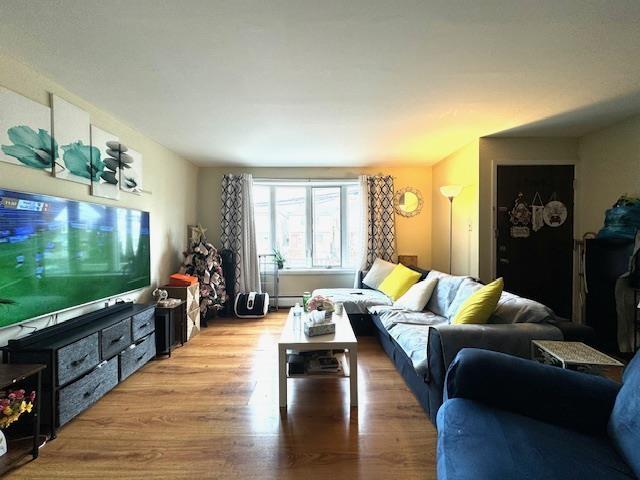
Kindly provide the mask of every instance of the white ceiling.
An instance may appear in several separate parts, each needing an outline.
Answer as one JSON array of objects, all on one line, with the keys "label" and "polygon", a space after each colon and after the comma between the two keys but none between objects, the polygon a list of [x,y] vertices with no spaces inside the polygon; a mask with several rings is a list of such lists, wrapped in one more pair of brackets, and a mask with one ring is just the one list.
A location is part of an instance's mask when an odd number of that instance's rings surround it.
[{"label": "white ceiling", "polygon": [[640,0],[549,0],[387,0],[231,0],[227,1],[187,0],[1,0],[0,5],[0,45],[2,50],[33,66],[77,94],[118,117],[159,142],[202,165],[318,166],[433,163],[479,136],[505,132],[514,135],[579,135],[640,111]]}]

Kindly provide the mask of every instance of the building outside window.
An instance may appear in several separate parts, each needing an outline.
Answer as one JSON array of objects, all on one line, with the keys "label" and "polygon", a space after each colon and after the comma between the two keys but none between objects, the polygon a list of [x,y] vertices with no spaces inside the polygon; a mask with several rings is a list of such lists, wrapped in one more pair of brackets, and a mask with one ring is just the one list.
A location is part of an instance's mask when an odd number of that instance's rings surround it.
[{"label": "building outside window", "polygon": [[254,212],[256,225],[258,254],[269,254],[275,250],[279,251],[285,259],[285,268],[290,270],[317,269],[356,269],[360,261],[361,243],[361,218],[360,189],[357,181],[325,181],[255,180],[254,185]]}]

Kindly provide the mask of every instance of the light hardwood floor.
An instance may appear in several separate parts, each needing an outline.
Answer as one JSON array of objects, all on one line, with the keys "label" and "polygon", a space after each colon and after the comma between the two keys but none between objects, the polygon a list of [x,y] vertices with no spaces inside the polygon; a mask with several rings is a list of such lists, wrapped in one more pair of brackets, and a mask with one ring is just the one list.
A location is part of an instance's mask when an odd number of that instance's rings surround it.
[{"label": "light hardwood floor", "polygon": [[348,379],[289,379],[289,408],[281,413],[278,407],[276,342],[287,315],[282,311],[261,320],[217,320],[184,347],[176,349],[170,359],[152,361],[61,430],[57,439],[42,447],[40,458],[23,466],[8,477],[17,479],[132,478],[159,479],[374,479],[435,479],[436,431],[373,336],[359,339],[359,409],[350,409],[348,399]]}]

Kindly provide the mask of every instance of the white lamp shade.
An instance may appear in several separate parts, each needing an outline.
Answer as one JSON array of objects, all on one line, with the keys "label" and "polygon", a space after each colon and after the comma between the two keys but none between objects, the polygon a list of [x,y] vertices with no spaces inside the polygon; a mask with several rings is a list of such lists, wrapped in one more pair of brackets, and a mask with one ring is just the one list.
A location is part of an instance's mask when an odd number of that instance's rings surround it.
[{"label": "white lamp shade", "polygon": [[459,185],[448,185],[440,187],[441,194],[448,198],[454,198],[458,196],[461,192],[463,188],[463,186]]}]

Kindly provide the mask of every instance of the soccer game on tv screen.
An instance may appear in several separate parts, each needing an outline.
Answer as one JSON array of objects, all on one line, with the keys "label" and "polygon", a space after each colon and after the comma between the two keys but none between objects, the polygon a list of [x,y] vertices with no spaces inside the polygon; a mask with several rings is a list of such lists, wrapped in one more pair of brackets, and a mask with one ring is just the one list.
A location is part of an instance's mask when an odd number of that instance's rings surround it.
[{"label": "soccer game on tv screen", "polygon": [[16,192],[0,189],[0,327],[6,326],[150,285],[150,258],[149,213],[42,195]]}]

